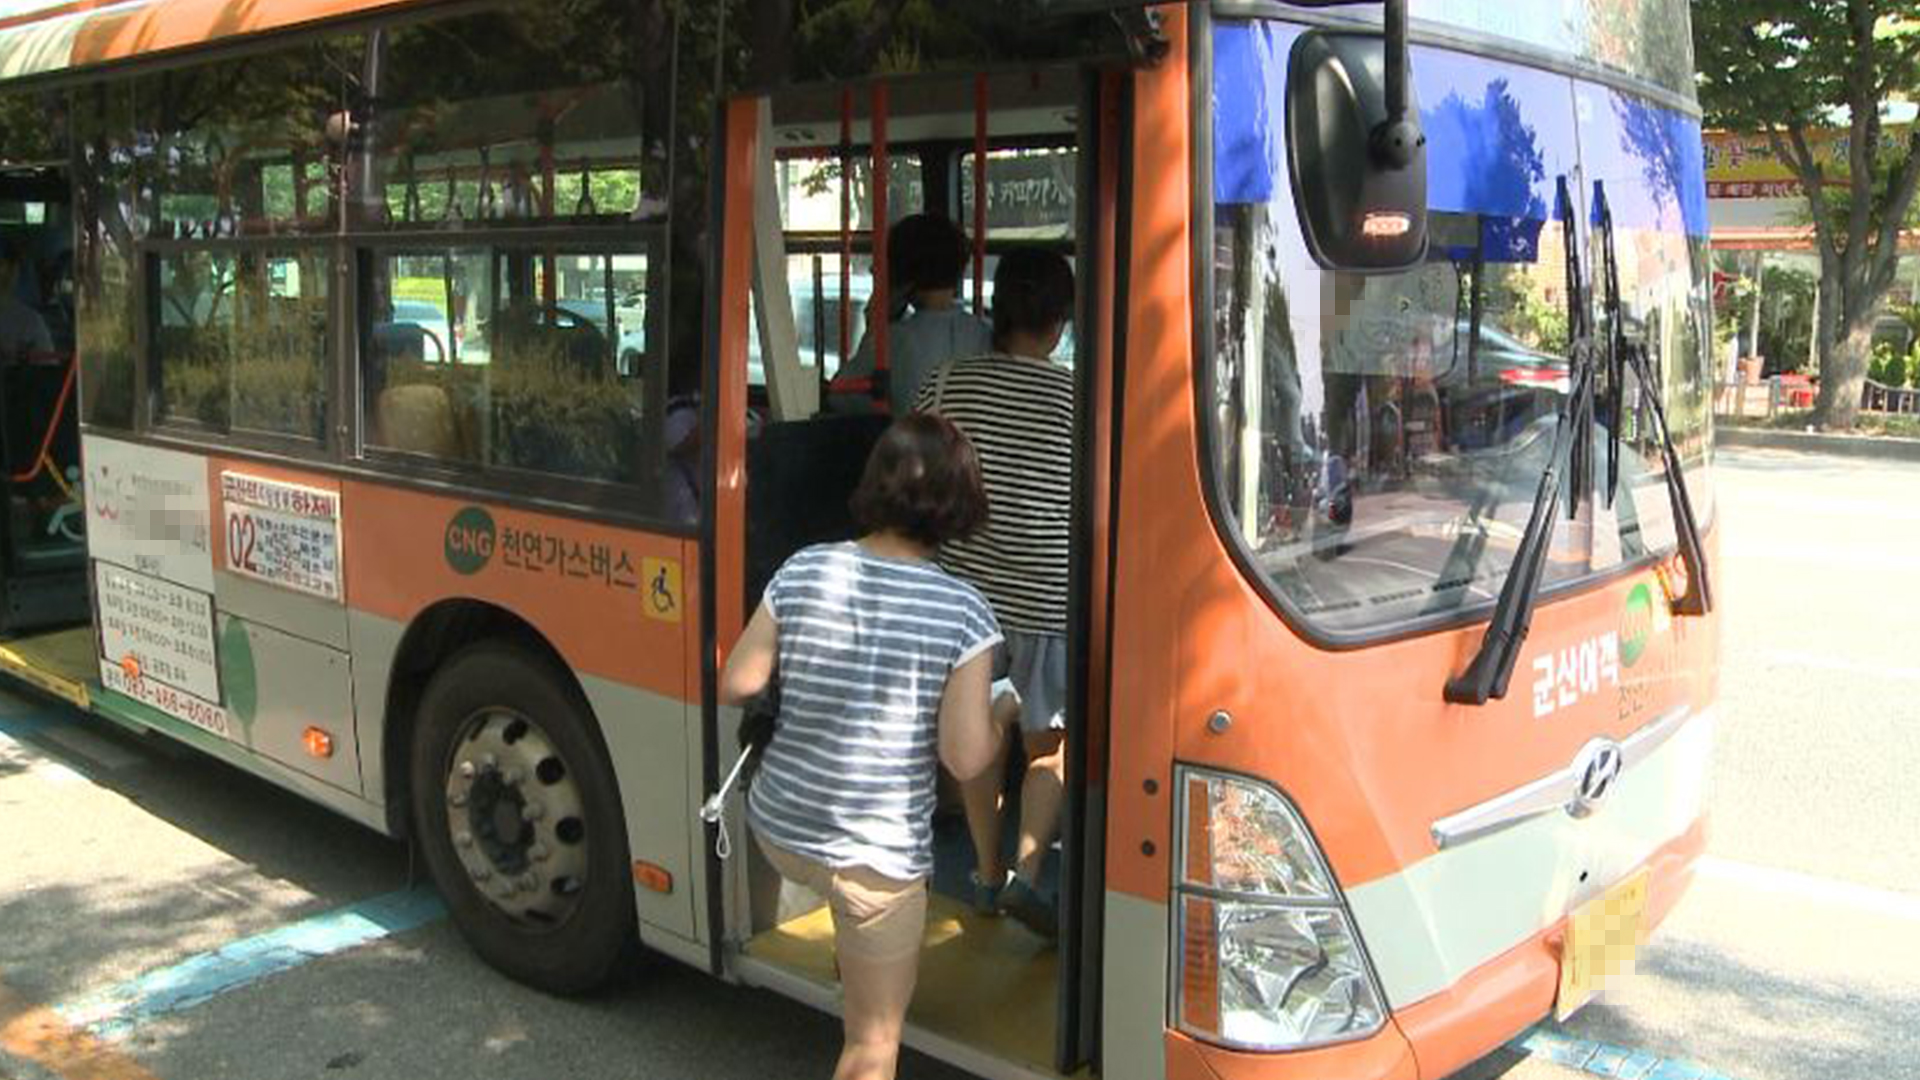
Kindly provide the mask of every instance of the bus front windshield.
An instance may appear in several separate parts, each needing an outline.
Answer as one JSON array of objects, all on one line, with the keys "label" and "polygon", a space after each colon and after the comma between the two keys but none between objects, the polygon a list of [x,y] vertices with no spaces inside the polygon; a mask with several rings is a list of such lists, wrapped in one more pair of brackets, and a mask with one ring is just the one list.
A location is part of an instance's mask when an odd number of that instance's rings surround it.
[{"label": "bus front windshield", "polygon": [[1612,427],[1623,434],[1618,497],[1584,499],[1575,519],[1556,528],[1542,583],[1547,589],[1671,550],[1676,541],[1660,455],[1645,416],[1647,398],[1659,393],[1686,453],[1704,455],[1705,229],[1696,122],[1630,95],[1542,70],[1438,49],[1415,49],[1412,69],[1429,150],[1431,248],[1425,263],[1404,273],[1364,276],[1325,271],[1310,254],[1296,215],[1284,128],[1287,59],[1302,30],[1281,22],[1223,22],[1214,28],[1212,281],[1209,440],[1227,517],[1286,608],[1318,633],[1337,638],[1400,632],[1492,604],[1514,559],[1569,391],[1570,263],[1595,283],[1600,254],[1586,220],[1595,183],[1626,222],[1619,237],[1624,327],[1655,356],[1660,386],[1628,385],[1620,418],[1603,414],[1595,430],[1597,461],[1605,462]]}]

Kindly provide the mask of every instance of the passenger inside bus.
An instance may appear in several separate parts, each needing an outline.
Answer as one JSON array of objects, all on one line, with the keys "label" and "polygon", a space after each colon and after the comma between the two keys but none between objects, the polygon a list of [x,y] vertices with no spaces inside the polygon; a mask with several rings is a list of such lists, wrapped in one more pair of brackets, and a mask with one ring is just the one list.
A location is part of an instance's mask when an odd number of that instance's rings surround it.
[{"label": "passenger inside bus", "polygon": [[80,484],[77,375],[73,361],[72,228],[66,177],[50,167],[26,167],[0,172],[0,448],[4,448],[4,521],[0,527],[0,635],[85,622],[89,613]]},{"label": "passenger inside bus", "polygon": [[1007,640],[996,662],[997,698],[1017,720],[1027,758],[1020,787],[1018,842],[1011,874],[1001,858],[1003,762],[962,786],[976,864],[970,879],[976,912],[1009,914],[1048,939],[1059,933],[1054,900],[1042,894],[1041,871],[1058,827],[1064,781],[1067,675],[1066,639],[1073,475],[1074,381],[1072,373],[1048,360],[1064,332],[1074,304],[1074,273],[1064,256],[1037,248],[1018,248],[1003,256],[995,274],[992,352],[940,368],[922,388],[915,405],[950,419],[972,439],[979,453],[993,514],[978,534],[949,541],[940,551],[941,564],[988,596]]},{"label": "passenger inside bus", "polygon": [[[960,285],[971,260],[971,244],[961,228],[939,213],[919,213],[903,219],[889,228],[891,320],[887,328],[889,364],[884,390],[894,416],[908,413],[928,375],[948,361],[984,354],[993,346],[991,324],[959,303]],[[835,382],[837,386],[876,378],[875,308],[867,308],[869,327],[854,355]],[[879,387],[866,394],[857,389],[835,389],[830,400],[836,410],[855,412],[870,410],[879,396]]]},{"label": "passenger inside bus", "polygon": [[[928,81],[893,108],[837,86],[794,89],[773,100],[756,181],[775,193],[755,211],[754,308],[749,341],[744,617],[756,607],[776,569],[797,550],[858,535],[847,508],[867,457],[888,420],[865,390],[862,412],[842,412],[833,384],[858,379],[879,339],[860,340],[869,307],[913,314],[892,324],[886,354],[872,369],[891,372],[894,408],[932,405],[936,362],[919,364],[917,326],[925,324],[951,364],[953,400],[937,411],[973,414],[982,398],[1001,400],[1024,425],[1002,452],[1021,482],[1040,484],[1049,568],[1040,602],[1001,605],[1052,640],[1017,657],[1023,693],[1008,696],[995,717],[1008,736],[1023,719],[1031,727],[1019,755],[1007,754],[966,793],[946,776],[934,818],[926,936],[909,1020],[916,1026],[1041,1068],[1052,1068],[1074,968],[1068,945],[1080,928],[1067,913],[1082,910],[1066,870],[1088,824],[1060,827],[1073,793],[1063,774],[1069,746],[1062,730],[1076,730],[1066,635],[1076,439],[1075,372],[1086,360],[1068,326],[1081,238],[1076,196],[1082,157],[1081,82],[1071,70],[1042,70]],[[749,845],[734,858],[746,958],[834,994],[833,925],[826,899],[790,882]],[[1002,340],[965,347],[964,336],[1020,308],[1027,312]],[[1017,563],[988,554],[973,567],[990,577]],[[996,495],[992,514],[1012,518],[1020,495]],[[1004,906],[990,883],[1020,879]],[[873,146],[875,112],[884,115],[884,145]],[[1022,295],[1047,293],[1038,318]],[[899,305],[896,282],[921,294]]]},{"label": "passenger inside bus", "polygon": [[46,321],[39,312],[22,301],[17,294],[21,280],[22,257],[17,244],[7,237],[0,236],[0,355],[13,358],[32,353],[44,353],[53,351],[53,341]]}]

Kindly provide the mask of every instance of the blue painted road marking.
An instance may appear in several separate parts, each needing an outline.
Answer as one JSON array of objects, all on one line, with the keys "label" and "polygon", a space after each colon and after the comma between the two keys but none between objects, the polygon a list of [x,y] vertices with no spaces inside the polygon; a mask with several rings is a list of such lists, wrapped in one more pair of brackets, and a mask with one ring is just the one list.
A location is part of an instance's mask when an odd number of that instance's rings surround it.
[{"label": "blue painted road marking", "polygon": [[1596,1076],[1615,1078],[1619,1080],[1732,1080],[1725,1075],[1689,1061],[1661,1058],[1646,1051],[1620,1047],[1581,1038],[1542,1026],[1531,1029],[1510,1044],[1513,1049]]},{"label": "blue painted road marking", "polygon": [[438,920],[446,914],[442,902],[432,890],[424,887],[386,894],[250,937],[54,1008],[71,1025],[102,1039],[120,1038],[139,1025],[165,1015],[194,1007],[212,998],[321,958]]}]

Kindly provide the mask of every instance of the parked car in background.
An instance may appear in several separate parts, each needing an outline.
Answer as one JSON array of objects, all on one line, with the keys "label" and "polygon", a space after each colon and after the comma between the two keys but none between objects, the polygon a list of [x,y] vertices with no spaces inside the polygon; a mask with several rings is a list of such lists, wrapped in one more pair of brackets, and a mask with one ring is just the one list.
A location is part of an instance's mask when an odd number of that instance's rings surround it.
[{"label": "parked car in background", "polygon": [[453,329],[444,310],[429,302],[401,300],[393,303],[392,324],[415,326],[423,332],[427,340],[424,359],[430,363],[444,363],[456,356],[457,345]]}]

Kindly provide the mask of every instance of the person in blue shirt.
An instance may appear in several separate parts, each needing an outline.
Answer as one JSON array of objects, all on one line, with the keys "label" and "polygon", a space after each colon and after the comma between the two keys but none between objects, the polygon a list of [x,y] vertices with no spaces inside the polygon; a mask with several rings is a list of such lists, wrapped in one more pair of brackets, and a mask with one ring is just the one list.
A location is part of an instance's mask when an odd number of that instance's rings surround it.
[{"label": "person in blue shirt", "polygon": [[[909,413],[928,374],[947,362],[991,351],[993,326],[960,303],[960,285],[972,253],[967,235],[949,219],[935,214],[916,214],[898,221],[888,232],[890,302],[894,308],[887,329],[889,367],[885,377],[886,398],[895,417]],[[870,378],[876,376],[875,312],[869,310],[869,327],[848,364],[836,375],[836,380]],[[836,391],[832,403],[835,411],[867,411],[873,409],[873,395],[856,391]]]}]

